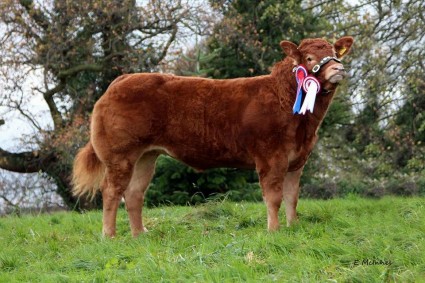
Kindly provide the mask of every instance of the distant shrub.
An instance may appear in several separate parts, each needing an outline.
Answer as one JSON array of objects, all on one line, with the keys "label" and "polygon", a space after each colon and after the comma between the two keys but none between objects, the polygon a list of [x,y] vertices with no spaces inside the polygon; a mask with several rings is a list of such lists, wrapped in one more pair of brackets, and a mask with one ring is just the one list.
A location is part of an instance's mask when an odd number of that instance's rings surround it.
[{"label": "distant shrub", "polygon": [[418,195],[425,196],[425,177],[419,176],[402,175],[384,179],[376,179],[367,177],[363,178],[353,176],[347,177],[333,181],[328,181],[325,179],[312,179],[310,183],[302,185],[300,196],[305,198],[326,199],[337,197],[346,197],[350,195],[356,195],[364,197],[376,198],[380,198],[387,195],[408,196],[414,196]]},{"label": "distant shrub", "polygon": [[417,185],[418,191],[418,195],[423,196],[425,196],[425,176],[422,176],[418,178],[416,183]]},{"label": "distant shrub", "polygon": [[376,198],[380,198],[386,195],[408,196],[425,195],[425,178],[408,175],[401,175],[396,177],[381,179],[365,178],[362,180],[351,180],[348,182],[345,180],[341,180],[337,182],[340,196],[345,196],[347,192],[357,194],[361,196]]},{"label": "distant shrub", "polygon": [[321,199],[328,199],[335,198],[337,195],[337,184],[333,182],[326,182],[322,184],[316,183],[307,184],[303,186],[302,187],[300,193],[300,197],[308,198]]},{"label": "distant shrub", "polygon": [[396,181],[398,180],[393,180],[388,184],[387,189],[389,193],[400,196],[410,196],[417,195],[418,193],[418,187],[415,181],[414,180],[402,181],[404,180]]},{"label": "distant shrub", "polygon": [[354,178],[347,178],[341,179],[336,182],[337,186],[338,196],[343,197],[354,194],[355,195],[361,195],[367,191],[370,186],[364,179],[360,180],[359,178],[352,177]]},{"label": "distant shrub", "polygon": [[361,195],[366,197],[375,198],[379,198],[383,197],[386,193],[386,189],[381,185],[375,185],[377,186],[372,186],[367,188],[363,191]]}]

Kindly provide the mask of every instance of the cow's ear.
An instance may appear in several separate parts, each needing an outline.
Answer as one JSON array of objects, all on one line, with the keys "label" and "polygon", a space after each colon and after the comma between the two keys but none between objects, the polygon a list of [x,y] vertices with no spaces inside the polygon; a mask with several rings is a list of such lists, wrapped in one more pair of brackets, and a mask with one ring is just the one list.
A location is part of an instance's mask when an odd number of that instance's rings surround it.
[{"label": "cow's ear", "polygon": [[348,54],[352,45],[354,41],[353,37],[349,36],[345,36],[337,40],[334,45],[335,50],[338,58],[341,58]]},{"label": "cow's ear", "polygon": [[282,41],[281,40],[280,45],[286,55],[292,58],[296,61],[296,64],[299,64],[301,61],[301,54],[299,50],[297,49],[297,45],[289,41]]}]

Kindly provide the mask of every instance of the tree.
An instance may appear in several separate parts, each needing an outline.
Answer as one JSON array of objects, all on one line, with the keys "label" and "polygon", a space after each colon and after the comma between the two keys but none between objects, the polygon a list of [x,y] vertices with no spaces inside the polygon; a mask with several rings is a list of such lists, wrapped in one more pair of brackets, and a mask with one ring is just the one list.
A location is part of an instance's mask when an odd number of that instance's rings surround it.
[{"label": "tree", "polygon": [[[0,148],[0,168],[19,173],[39,172],[53,179],[57,186],[57,192],[68,206],[75,207],[77,200],[70,193],[70,174],[73,158],[77,149],[84,145],[88,138],[88,117],[95,102],[103,93],[111,81],[123,73],[156,71],[177,38],[187,32],[193,17],[198,16],[203,9],[199,4],[188,5],[189,1],[179,0],[156,0],[144,1],[142,6],[134,0],[114,1],[93,0],[89,1],[61,1],[5,0],[0,3],[0,62],[1,82],[3,87],[0,105],[8,111],[18,111],[37,133],[27,140],[29,150],[15,153]],[[51,127],[41,127],[39,122],[25,106],[25,99],[34,94],[41,94],[49,108],[51,121]],[[39,83],[28,92],[23,85],[29,75],[36,76]],[[80,207],[88,206],[87,202],[81,202]]]}]

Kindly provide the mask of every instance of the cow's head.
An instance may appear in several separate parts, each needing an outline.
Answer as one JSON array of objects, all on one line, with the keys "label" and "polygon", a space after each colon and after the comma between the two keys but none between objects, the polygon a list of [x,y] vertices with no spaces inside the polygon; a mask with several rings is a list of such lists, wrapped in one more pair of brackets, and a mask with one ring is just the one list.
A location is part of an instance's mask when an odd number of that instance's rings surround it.
[{"label": "cow's head", "polygon": [[338,39],[333,46],[325,40],[320,38],[303,40],[299,46],[289,41],[282,41],[280,44],[285,53],[294,60],[294,65],[299,65],[301,64],[305,66],[309,73],[315,75],[325,89],[333,89],[332,85],[336,84],[346,77],[346,72],[340,60],[343,57],[348,53],[353,43],[353,38],[348,36]]}]

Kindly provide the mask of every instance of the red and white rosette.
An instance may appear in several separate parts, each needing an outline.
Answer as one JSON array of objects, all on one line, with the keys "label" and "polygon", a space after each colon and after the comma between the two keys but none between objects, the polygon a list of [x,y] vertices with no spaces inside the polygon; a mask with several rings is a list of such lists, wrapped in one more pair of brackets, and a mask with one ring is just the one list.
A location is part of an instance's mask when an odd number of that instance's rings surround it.
[{"label": "red and white rosette", "polygon": [[309,75],[304,79],[303,84],[303,88],[306,93],[306,96],[304,100],[303,104],[299,113],[301,114],[305,114],[307,110],[313,113],[313,112],[316,96],[319,92],[321,87],[319,81],[313,76]]}]

